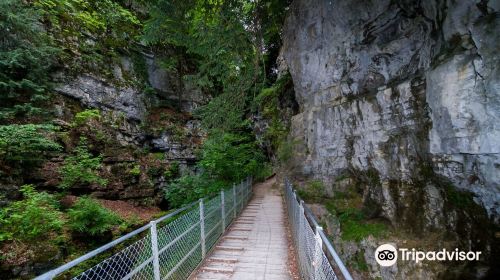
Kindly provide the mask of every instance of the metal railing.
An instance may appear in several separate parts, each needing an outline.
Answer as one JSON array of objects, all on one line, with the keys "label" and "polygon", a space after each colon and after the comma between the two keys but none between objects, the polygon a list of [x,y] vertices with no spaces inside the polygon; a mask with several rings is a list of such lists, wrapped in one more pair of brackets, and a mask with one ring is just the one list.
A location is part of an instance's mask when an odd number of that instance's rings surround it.
[{"label": "metal railing", "polygon": [[[244,208],[251,196],[252,179],[248,178],[232,188],[221,191],[220,194],[210,199],[202,199],[175,211],[154,221],[130,233],[49,272],[35,278],[39,280],[52,279],[59,276],[65,279],[69,278],[81,280],[92,279],[110,280],[121,279],[153,279],[157,280],[174,279],[187,279],[205,257],[232,222]],[[110,256],[101,261],[102,255],[110,251],[116,251]],[[88,262],[95,264],[87,269],[78,267]],[[124,245],[126,240],[132,244]],[[74,270],[82,271],[76,274]]]},{"label": "metal railing", "polygon": [[297,254],[297,260],[300,274],[302,279],[312,279],[316,280],[323,279],[328,280],[339,279],[336,274],[341,274],[345,280],[352,280],[350,273],[346,268],[323,231],[323,228],[319,225],[311,211],[297,195],[288,179],[285,179],[285,199],[287,207],[290,229],[292,233],[293,241]]}]

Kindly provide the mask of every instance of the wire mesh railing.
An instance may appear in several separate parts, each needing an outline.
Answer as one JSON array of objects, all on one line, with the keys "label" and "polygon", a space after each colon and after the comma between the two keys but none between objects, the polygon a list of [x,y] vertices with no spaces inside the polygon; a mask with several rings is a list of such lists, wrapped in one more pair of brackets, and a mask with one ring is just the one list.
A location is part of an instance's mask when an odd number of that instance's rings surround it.
[{"label": "wire mesh railing", "polygon": [[[251,187],[252,181],[250,177],[239,184],[221,191],[219,195],[209,199],[202,199],[151,222],[144,226],[62,266],[35,278],[41,280],[58,278],[67,279],[88,280],[92,279],[101,280],[129,279],[138,280],[146,279],[163,280],[174,280],[187,279],[214,246],[234,219],[238,216],[251,197],[252,192]],[[101,261],[102,255],[111,253],[109,256]],[[88,262],[92,264],[89,268]]]},{"label": "wire mesh railing", "polygon": [[341,279],[352,280],[351,276],[331,244],[324,232],[322,227],[318,224],[313,214],[296,193],[288,179],[285,179],[285,198],[287,209],[290,228],[292,235],[295,249],[296,247],[298,267],[302,279],[324,280],[334,280]]}]

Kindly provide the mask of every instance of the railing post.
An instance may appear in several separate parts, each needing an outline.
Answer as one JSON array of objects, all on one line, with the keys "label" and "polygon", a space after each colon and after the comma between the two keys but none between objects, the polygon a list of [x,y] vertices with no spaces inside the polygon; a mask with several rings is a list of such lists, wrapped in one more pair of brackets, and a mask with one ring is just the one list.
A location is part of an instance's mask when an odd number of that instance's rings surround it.
[{"label": "railing post", "polygon": [[322,257],[323,247],[322,249],[323,244],[320,233],[323,229],[321,226],[316,226],[315,231],[315,237],[316,241],[315,246],[315,252],[313,266],[313,279],[323,279],[322,276],[321,270],[322,262]]},{"label": "railing post", "polygon": [[250,197],[253,193],[253,177],[249,177],[249,195]]},{"label": "railing post", "polygon": [[247,177],[247,202],[250,198],[250,196],[252,192],[252,184],[251,177]]},{"label": "railing post", "polygon": [[206,254],[205,234],[204,212],[204,208],[203,199],[200,199],[199,202],[199,207],[200,225],[200,235],[201,235],[200,239],[202,251],[202,257],[205,258]]},{"label": "railing post", "polygon": [[221,190],[221,205],[222,223],[222,233],[226,232],[225,231],[226,226],[226,222],[225,217],[226,217],[225,212],[225,201],[224,190]]},{"label": "railing post", "polygon": [[241,193],[241,200],[239,212],[241,213],[243,211],[243,207],[244,193],[243,182],[240,182],[239,187],[240,191],[239,189],[238,193]]},{"label": "railing post", "polygon": [[151,225],[150,229],[151,235],[151,241],[153,260],[153,267],[154,279],[156,280],[160,280],[159,258],[158,240],[157,235],[157,230],[156,221],[150,221]]},{"label": "railing post", "polygon": [[236,190],[236,186],[233,182],[233,189],[232,187],[233,191],[233,218],[236,219],[237,214],[236,210],[237,212],[236,206],[237,208],[237,203]]},{"label": "railing post", "polygon": [[245,196],[244,194],[245,205],[248,200],[248,193],[249,195],[248,190],[249,190],[248,185],[248,178],[246,178],[244,182],[244,192]]},{"label": "railing post", "polygon": [[[305,217],[303,204],[303,200],[300,200],[299,205],[298,222],[298,226],[296,235],[297,241],[297,247],[299,248],[303,248],[302,245],[303,240],[302,238],[304,226],[305,221]],[[299,250],[298,255],[299,261],[303,261],[302,257],[304,253]]]}]

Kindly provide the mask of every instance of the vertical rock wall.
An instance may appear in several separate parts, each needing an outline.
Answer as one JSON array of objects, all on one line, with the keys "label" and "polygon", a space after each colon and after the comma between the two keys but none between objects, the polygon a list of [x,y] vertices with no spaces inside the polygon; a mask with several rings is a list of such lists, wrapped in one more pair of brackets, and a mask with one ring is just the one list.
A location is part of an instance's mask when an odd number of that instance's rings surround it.
[{"label": "vertical rock wall", "polygon": [[[499,70],[500,6],[499,1],[447,1],[425,0],[416,1],[306,0],[294,0],[284,27],[283,56],[293,79],[301,113],[293,117],[290,137],[296,145],[294,157],[289,165],[296,176],[322,180],[329,189],[341,174],[347,174],[364,183],[364,202],[375,202],[378,206],[378,215],[389,220],[393,225],[411,229],[418,234],[435,231],[449,232],[463,246],[482,248],[492,256],[490,222],[497,223],[500,216],[500,74]],[[476,205],[465,205],[456,197],[464,194],[456,191],[465,191],[472,194]]]},{"label": "vertical rock wall", "polygon": [[295,116],[292,133],[302,139],[307,151],[297,160],[299,172],[328,180],[347,168],[359,170],[377,169],[382,179],[412,180],[419,165],[431,160],[434,171],[451,180],[457,187],[473,192],[492,216],[498,216],[500,196],[500,143],[495,139],[500,139],[500,98],[499,51],[498,46],[500,21],[494,1],[378,1],[305,1],[297,0],[293,4],[284,29],[284,56],[294,81],[297,98],[301,107],[301,114]]}]

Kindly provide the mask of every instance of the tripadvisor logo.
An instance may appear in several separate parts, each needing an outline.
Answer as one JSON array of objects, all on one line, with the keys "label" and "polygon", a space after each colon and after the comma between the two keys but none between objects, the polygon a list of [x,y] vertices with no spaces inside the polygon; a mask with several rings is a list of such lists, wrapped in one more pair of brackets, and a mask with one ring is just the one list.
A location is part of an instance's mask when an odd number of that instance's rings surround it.
[{"label": "tripadvisor logo", "polygon": [[383,244],[376,249],[375,254],[375,258],[378,264],[382,266],[391,266],[395,264],[397,260],[398,257],[396,248],[393,245],[389,244]]},{"label": "tripadvisor logo", "polygon": [[411,250],[406,248],[400,248],[397,250],[392,244],[383,244],[378,247],[375,252],[375,258],[378,264],[385,267],[394,265],[398,261],[398,256],[403,261],[413,261],[416,263],[426,260],[431,261],[478,261],[481,253],[479,250],[475,252],[471,251],[465,252],[458,249],[452,250],[443,249],[439,251],[419,251],[413,248]]}]

